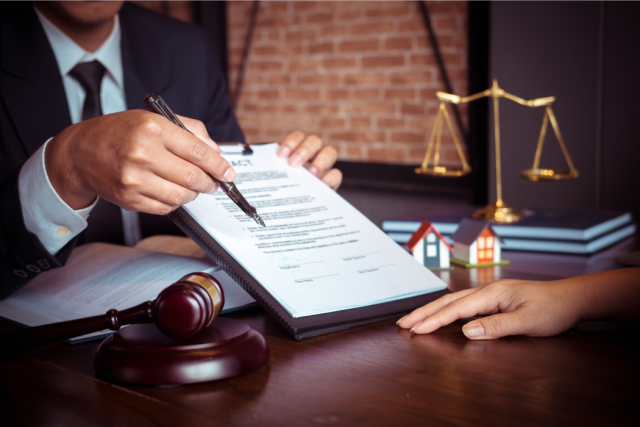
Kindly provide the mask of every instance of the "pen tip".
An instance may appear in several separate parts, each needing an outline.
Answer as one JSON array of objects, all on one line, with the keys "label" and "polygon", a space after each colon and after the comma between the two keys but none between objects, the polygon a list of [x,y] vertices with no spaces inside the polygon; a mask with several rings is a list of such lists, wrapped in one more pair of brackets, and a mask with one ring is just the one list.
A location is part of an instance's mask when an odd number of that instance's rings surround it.
[{"label": "pen tip", "polygon": [[256,213],[254,213],[253,216],[254,219],[258,224],[263,226],[264,227],[266,226],[262,218]]}]

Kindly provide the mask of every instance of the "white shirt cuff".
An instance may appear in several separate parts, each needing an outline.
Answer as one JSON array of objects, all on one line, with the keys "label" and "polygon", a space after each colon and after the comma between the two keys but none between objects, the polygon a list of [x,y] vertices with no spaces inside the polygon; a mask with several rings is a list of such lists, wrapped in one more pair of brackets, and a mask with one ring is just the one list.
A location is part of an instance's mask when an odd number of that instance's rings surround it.
[{"label": "white shirt cuff", "polygon": [[78,210],[74,210],[61,199],[53,187],[46,172],[45,161],[45,149],[51,138],[29,158],[20,171],[18,187],[24,221],[27,230],[35,234],[46,249],[54,255],[76,236],[88,226],[86,219],[98,200],[97,196],[92,206]]}]

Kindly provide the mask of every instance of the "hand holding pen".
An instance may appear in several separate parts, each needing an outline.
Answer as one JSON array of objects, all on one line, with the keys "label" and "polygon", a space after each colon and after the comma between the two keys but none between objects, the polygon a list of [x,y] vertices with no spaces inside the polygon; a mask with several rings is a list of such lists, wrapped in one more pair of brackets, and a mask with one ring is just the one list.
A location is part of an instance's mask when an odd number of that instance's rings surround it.
[{"label": "hand holding pen", "polygon": [[[141,110],[129,110],[83,121],[68,127],[48,142],[45,152],[46,171],[56,193],[72,209],[88,208],[96,199],[96,195],[125,209],[159,215],[166,215],[180,206],[194,200],[200,193],[210,193],[217,187],[211,176],[224,181],[232,181],[235,177],[235,172],[229,162],[220,156],[220,148],[211,141],[203,123],[197,120],[186,118],[180,118],[186,126],[194,131],[195,136],[186,132],[163,117]],[[95,215],[89,222],[95,221]]]},{"label": "hand holding pen", "polygon": [[[257,213],[256,209],[244,198],[233,182],[225,182],[212,177],[216,183],[246,215],[252,217],[256,223],[264,227],[265,223]],[[183,124],[177,116],[160,96],[151,93],[145,98],[143,102],[149,111],[156,113],[165,117],[172,122],[188,132],[191,133]]]}]

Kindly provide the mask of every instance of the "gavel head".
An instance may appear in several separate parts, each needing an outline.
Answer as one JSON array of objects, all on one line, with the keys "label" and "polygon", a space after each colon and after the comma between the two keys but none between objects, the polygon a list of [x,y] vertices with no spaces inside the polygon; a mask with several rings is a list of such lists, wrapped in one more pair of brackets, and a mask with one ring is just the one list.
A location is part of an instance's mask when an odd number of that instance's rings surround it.
[{"label": "gavel head", "polygon": [[152,312],[155,323],[159,330],[169,337],[176,339],[184,339],[189,338],[208,326],[220,313],[224,305],[224,295],[222,287],[214,277],[206,273],[192,273],[185,276],[175,283],[163,290],[154,301],[152,307]]}]

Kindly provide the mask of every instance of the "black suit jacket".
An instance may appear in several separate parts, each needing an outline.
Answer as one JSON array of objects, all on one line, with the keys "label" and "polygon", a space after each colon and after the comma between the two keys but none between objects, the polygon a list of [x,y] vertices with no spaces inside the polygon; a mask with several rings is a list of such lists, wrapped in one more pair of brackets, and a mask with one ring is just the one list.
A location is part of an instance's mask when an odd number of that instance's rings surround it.
[{"label": "black suit jacket", "polygon": [[[5,297],[43,271],[64,265],[76,243],[76,238],[66,246],[55,256],[50,255],[35,235],[27,231],[24,224],[18,190],[18,178],[22,164],[47,140],[72,124],[62,80],[51,46],[30,3],[4,3],[0,4],[0,292],[0,298]],[[201,31],[197,28],[127,3],[120,12],[122,57],[126,103],[129,109],[143,108],[142,100],[150,92],[160,93],[178,114],[201,120],[206,126],[212,138],[218,141],[244,141],[244,137],[237,123],[230,105],[223,76]],[[90,222],[102,226],[101,219],[92,216]],[[122,221],[117,212],[112,221]]]}]

